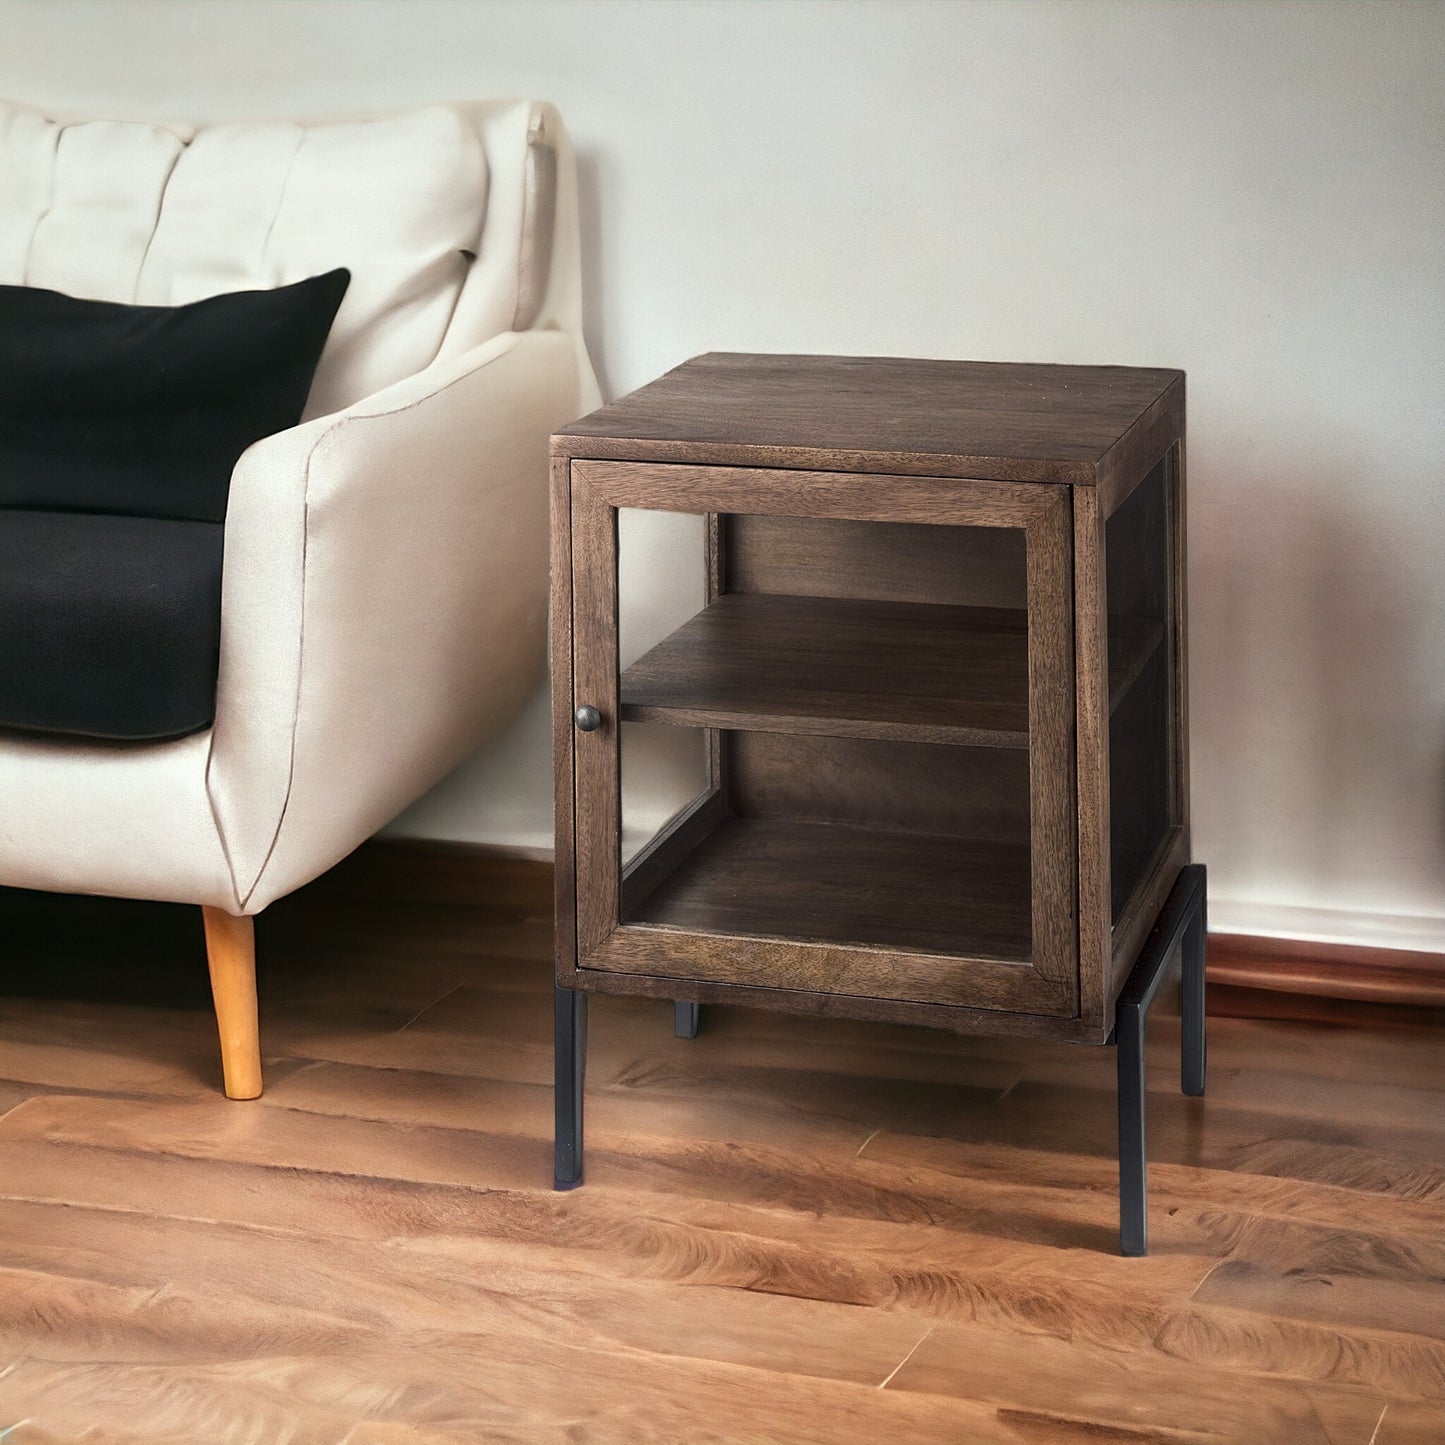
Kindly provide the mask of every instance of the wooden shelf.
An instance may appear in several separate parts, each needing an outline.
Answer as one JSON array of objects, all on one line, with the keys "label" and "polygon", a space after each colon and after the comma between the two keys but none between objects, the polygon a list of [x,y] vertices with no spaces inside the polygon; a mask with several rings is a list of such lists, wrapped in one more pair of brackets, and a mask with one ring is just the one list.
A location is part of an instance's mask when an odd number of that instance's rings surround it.
[{"label": "wooden shelf", "polygon": [[625,918],[624,922],[705,932],[879,947],[1021,963],[1029,959],[1031,896],[1028,846],[826,824],[733,816],[723,821]]},{"label": "wooden shelf", "polygon": [[[621,716],[629,721],[1011,748],[1028,747],[1027,616],[1025,610],[749,593],[724,594],[624,671],[621,680]],[[1110,640],[1111,705],[1115,704],[1163,637],[1161,626],[1118,631]]]},{"label": "wooden shelf", "polygon": [[1108,655],[1110,710],[1112,715],[1163,643],[1165,635],[1163,624],[1154,620],[1130,618],[1111,618],[1109,624]]},{"label": "wooden shelf", "polygon": [[1020,610],[745,593],[723,595],[626,670],[621,679],[622,717],[627,720],[1021,748],[1027,746],[1027,616]]}]

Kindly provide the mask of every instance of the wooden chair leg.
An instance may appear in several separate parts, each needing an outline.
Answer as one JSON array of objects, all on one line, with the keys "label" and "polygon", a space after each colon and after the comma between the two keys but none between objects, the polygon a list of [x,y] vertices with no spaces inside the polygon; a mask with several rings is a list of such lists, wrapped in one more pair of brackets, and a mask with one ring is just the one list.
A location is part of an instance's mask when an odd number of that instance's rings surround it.
[{"label": "wooden chair leg", "polygon": [[234,916],[217,907],[203,905],[203,917],[213,998],[220,1039],[225,1094],[232,1099],[242,1100],[258,1098],[262,1091],[255,967],[254,921],[250,916]]}]

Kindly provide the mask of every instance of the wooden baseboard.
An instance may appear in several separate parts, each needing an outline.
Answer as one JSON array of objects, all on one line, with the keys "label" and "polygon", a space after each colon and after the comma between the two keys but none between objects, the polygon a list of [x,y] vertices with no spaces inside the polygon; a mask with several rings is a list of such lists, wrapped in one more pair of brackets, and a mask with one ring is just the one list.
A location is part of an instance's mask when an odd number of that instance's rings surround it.
[{"label": "wooden baseboard", "polygon": [[1209,981],[1227,987],[1399,1006],[1445,1007],[1445,955],[1343,944],[1330,944],[1289,939],[1212,934],[1209,939]]},{"label": "wooden baseboard", "polygon": [[[1445,955],[1285,939],[1211,933],[1208,966],[1212,1010],[1235,1015],[1391,1023],[1445,1020]],[[374,838],[302,892],[309,897],[437,906],[516,906],[535,913],[550,911],[554,872],[549,852],[489,845]]]},{"label": "wooden baseboard", "polygon": [[1211,982],[1208,991],[1208,1011],[1211,1017],[1223,1017],[1322,1023],[1340,1026],[1390,1029],[1395,1028],[1445,1027],[1445,1008],[1389,1004],[1362,1000],[1221,985]]}]

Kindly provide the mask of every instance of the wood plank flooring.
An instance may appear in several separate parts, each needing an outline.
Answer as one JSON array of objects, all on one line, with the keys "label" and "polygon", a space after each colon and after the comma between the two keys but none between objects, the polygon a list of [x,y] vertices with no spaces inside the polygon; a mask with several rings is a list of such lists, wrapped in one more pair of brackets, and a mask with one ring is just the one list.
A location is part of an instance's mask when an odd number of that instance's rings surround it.
[{"label": "wood plank flooring", "polygon": [[1156,1016],[1150,1042],[1151,1258],[1116,1256],[1113,1052],[712,1009],[696,1041],[673,1039],[668,1005],[603,997],[593,1000],[587,1185],[559,1196],[550,1187],[550,941],[545,898],[526,888],[481,908],[355,903],[313,891],[279,905],[260,923],[265,1096],[247,1105],[222,1099],[197,910],[0,894],[0,1436],[4,1441],[325,1445],[518,1442],[1116,1445],[1440,1445],[1445,1427],[1445,1030],[1222,1019],[1212,1022],[1209,1098],[1177,1093],[1177,1023]]}]

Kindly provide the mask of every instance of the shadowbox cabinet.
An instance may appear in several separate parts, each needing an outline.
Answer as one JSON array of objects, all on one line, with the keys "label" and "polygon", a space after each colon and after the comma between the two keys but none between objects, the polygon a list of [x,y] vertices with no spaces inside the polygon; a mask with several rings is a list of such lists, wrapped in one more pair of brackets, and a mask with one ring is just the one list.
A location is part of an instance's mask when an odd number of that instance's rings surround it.
[{"label": "shadowbox cabinet", "polygon": [[1173,370],[709,353],[561,431],[551,443],[558,987],[1100,1043],[1110,1036],[1119,991],[1189,855],[1185,673],[1183,374]]},{"label": "shadowbox cabinet", "polygon": [[673,999],[680,1035],[696,1033],[699,1004],[718,1003],[1118,1046],[1121,1252],[1147,1253],[1144,1024],[1175,954],[1182,958],[1181,1089],[1198,1096],[1205,1087],[1205,876],[1189,857],[1184,565],[1184,374],[1167,369],[709,353],[566,428],[552,438],[552,623],[557,865],[557,1188],[580,1184],[587,995],[595,991]]}]

